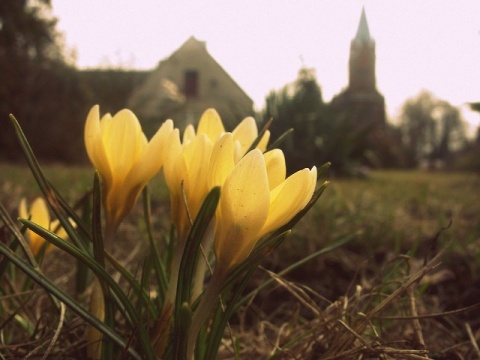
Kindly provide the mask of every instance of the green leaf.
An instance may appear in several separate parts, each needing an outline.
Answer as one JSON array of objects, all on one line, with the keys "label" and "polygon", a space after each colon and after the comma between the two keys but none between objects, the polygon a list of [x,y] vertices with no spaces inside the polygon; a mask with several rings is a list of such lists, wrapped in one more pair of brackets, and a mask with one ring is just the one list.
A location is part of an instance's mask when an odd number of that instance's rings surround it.
[{"label": "green leaf", "polygon": [[144,217],[146,224],[148,239],[150,246],[150,256],[153,262],[153,267],[155,275],[157,280],[158,288],[157,304],[159,309],[161,309],[164,300],[168,282],[165,268],[161,261],[161,258],[154,240],[151,222],[151,208],[148,190],[148,187],[146,186],[143,192]]},{"label": "green leaf", "polygon": [[228,303],[226,307],[218,306],[213,318],[208,336],[208,340],[206,340],[206,349],[203,359],[215,359],[219,346],[222,339],[229,319],[238,306],[239,298],[248,282],[266,255],[275,248],[288,236],[289,232],[287,232],[278,236],[270,237],[255,248],[246,260],[233,269],[222,286],[222,292],[225,299],[229,293],[228,299]]},{"label": "green leaf", "polygon": [[[98,173],[97,171],[94,178],[93,195],[92,228],[93,254],[95,260],[101,267],[105,269],[105,259],[104,255],[105,249],[103,240],[101,216],[101,207],[102,199],[101,201],[100,181]],[[110,293],[110,288],[104,279],[98,276],[98,280],[102,289],[105,315],[104,322],[108,328],[115,328],[115,316],[114,303]],[[102,340],[102,359],[109,359],[113,358],[113,342]]]},{"label": "green leaf", "polygon": [[68,218],[64,213],[57,198],[57,194],[46,179],[36,158],[18,122],[13,115],[10,115],[10,119],[14,127],[14,129],[19,140],[20,144],[32,173],[44,196],[51,209],[60,223],[67,233],[72,241],[80,248],[85,251],[83,243],[79,238],[79,236],[74,226],[70,222]]},{"label": "green leaf", "polygon": [[294,130],[295,129],[291,128],[286,131],[271,144],[268,146],[267,151],[269,151],[275,148],[278,148],[280,144],[284,142],[286,138],[292,134]]},{"label": "green leaf", "polygon": [[30,264],[37,269],[39,269],[39,265],[34,257],[31,252],[29,246],[25,240],[23,235],[18,228],[16,223],[10,216],[8,212],[0,202],[0,218],[3,222],[7,228],[13,235],[14,237],[20,245]]},{"label": "green leaf", "polygon": [[127,315],[126,318],[131,327],[132,330],[136,329],[143,350],[148,359],[155,359],[155,357],[149,337],[144,328],[140,327],[137,328],[139,317],[136,309],[114,279],[105,271],[106,270],[92,258],[73,245],[65,241],[53,233],[30,221],[22,219],[21,222],[30,229],[60,249],[65,251],[79,260],[85,263],[95,274],[99,278],[104,280],[112,292],[112,295],[118,299],[117,304],[121,306],[120,310],[124,309]]},{"label": "green leaf", "polygon": [[[0,252],[19,268],[22,271],[34,281],[46,290],[46,291],[54,296],[64,303],[87,322],[96,328],[121,347],[125,349],[127,348],[126,343],[111,329],[94,317],[75,300],[56,286],[52,281],[47,278],[41,273],[26,263],[6,246],[0,242]],[[140,355],[132,348],[128,347],[128,353],[136,359],[141,359]]]},{"label": "green leaf", "polygon": [[[13,234],[14,238],[17,242],[10,245],[10,249],[14,249],[18,246],[15,244],[20,244],[21,247],[29,263],[36,271],[41,272],[41,270],[37,261],[31,252],[29,246],[25,240],[23,234],[18,228],[16,223],[15,223],[1,203],[0,204],[0,218],[4,223],[8,230]],[[48,294],[52,302],[58,310],[59,306],[57,299]],[[2,267],[7,268],[7,258],[2,261]]]},{"label": "green leaf", "polygon": [[323,175],[324,175],[325,172],[330,168],[331,164],[332,163],[328,162],[320,166],[317,170],[317,178],[318,178]]},{"label": "green leaf", "polygon": [[186,353],[188,334],[192,318],[192,312],[189,304],[186,302],[181,305],[177,317],[175,320],[174,337],[177,341],[174,342],[174,360],[186,360]]},{"label": "green leaf", "polygon": [[178,282],[176,303],[176,307],[180,308],[184,302],[190,302],[191,292],[191,286],[195,273],[196,265],[200,252],[200,246],[208,227],[214,215],[220,196],[220,187],[215,187],[210,192],[205,199],[188,235],[182,259],[180,266]]},{"label": "green leaf", "polygon": [[[200,253],[200,245],[214,215],[220,196],[220,187],[215,187],[210,192],[205,199],[188,235],[180,266],[179,273],[176,299],[175,303],[174,314],[173,347],[174,351],[178,351],[186,346],[188,338],[188,328],[184,331],[182,330],[185,324],[181,323],[185,304],[190,304],[192,283],[195,275],[196,264]],[[174,354],[174,359],[180,359],[180,355],[184,358],[185,354],[180,354]]]},{"label": "green leaf", "polygon": [[247,153],[252,150],[256,148],[260,142],[262,138],[266,132],[269,128],[273,120],[274,119],[270,119],[263,127],[262,129],[252,144],[247,151]]},{"label": "green leaf", "polygon": [[117,270],[128,283],[132,288],[136,295],[138,299],[142,298],[142,301],[148,304],[148,308],[152,314],[152,316],[157,316],[158,310],[153,306],[153,302],[150,299],[149,295],[144,287],[140,284],[138,282],[135,278],[131,272],[130,272],[118,262],[118,260],[113,257],[109,252],[105,252],[105,257],[108,262]]}]

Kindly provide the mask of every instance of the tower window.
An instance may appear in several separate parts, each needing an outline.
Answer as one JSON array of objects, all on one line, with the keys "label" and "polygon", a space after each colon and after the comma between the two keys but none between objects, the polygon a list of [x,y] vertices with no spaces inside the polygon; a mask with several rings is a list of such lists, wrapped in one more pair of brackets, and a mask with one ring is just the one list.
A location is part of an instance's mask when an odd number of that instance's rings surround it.
[{"label": "tower window", "polygon": [[185,95],[187,98],[196,97],[198,96],[198,72],[195,70],[187,70],[185,73],[184,91]]}]

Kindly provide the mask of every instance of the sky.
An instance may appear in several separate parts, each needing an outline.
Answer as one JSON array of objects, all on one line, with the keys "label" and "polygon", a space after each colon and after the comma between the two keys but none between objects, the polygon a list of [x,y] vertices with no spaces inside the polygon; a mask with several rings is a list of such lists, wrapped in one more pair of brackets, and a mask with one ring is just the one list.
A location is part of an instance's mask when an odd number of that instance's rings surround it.
[{"label": "sky", "polygon": [[303,66],[315,69],[317,80],[322,89],[324,101],[328,101],[348,85],[348,60],[351,40],[355,36],[363,6],[365,10],[370,32],[376,44],[376,66],[377,88],[385,97],[387,112],[390,120],[395,120],[404,101],[426,90],[460,108],[472,131],[480,124],[480,114],[469,111],[466,102],[480,101],[480,0],[235,0],[86,0],[78,1],[52,0],[53,14],[58,20],[57,29],[63,33],[66,46],[76,53],[76,64],[79,68],[116,67],[139,69],[152,69],[179,47],[191,36],[206,42],[207,50],[253,100],[257,109],[262,109],[267,93],[295,80],[299,69]]}]

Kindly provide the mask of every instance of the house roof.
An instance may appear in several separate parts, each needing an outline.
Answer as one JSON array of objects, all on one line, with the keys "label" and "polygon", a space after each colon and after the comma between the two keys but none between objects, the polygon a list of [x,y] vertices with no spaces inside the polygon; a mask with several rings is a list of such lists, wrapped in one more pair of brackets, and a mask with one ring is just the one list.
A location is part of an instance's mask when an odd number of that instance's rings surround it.
[{"label": "house roof", "polygon": [[184,43],[167,58],[161,61],[158,66],[160,68],[163,63],[174,57],[178,53],[186,49],[199,49],[205,52],[205,53],[222,73],[231,80],[233,86],[237,87],[253,104],[253,100],[250,97],[238,84],[230,75],[212,56],[207,50],[206,42],[198,40],[194,36],[190,36]]}]

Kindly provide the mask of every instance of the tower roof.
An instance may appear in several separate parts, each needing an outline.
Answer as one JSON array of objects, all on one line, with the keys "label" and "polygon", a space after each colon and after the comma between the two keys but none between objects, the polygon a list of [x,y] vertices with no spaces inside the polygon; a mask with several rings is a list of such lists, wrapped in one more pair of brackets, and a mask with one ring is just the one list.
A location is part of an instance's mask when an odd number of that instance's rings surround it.
[{"label": "tower roof", "polygon": [[366,9],[362,8],[362,12],[357,32],[356,36],[354,40],[358,42],[367,42],[371,41],[371,39],[367,21],[366,17],[365,10]]}]

